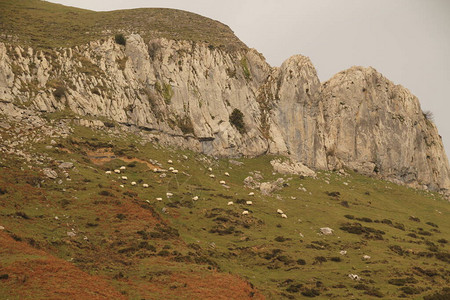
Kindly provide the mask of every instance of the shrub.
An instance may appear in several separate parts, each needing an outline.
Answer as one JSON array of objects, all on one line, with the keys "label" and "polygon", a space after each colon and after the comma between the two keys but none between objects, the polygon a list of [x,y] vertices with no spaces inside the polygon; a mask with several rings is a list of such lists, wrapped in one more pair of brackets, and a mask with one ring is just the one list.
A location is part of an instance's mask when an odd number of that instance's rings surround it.
[{"label": "shrub", "polygon": [[245,79],[250,80],[251,78],[251,73],[249,67],[248,62],[245,56],[241,60],[241,64],[243,72]]},{"label": "shrub", "polygon": [[120,33],[115,35],[115,41],[117,44],[125,46],[126,44],[126,39],[122,33]]},{"label": "shrub", "polygon": [[66,92],[66,88],[62,86],[57,86],[53,92],[54,97],[58,99],[59,99],[64,96]]},{"label": "shrub", "polygon": [[297,264],[302,265],[306,265],[306,261],[303,259],[298,259],[297,262]]},{"label": "shrub", "polygon": [[243,113],[238,109],[236,107],[231,114],[229,118],[230,123],[242,134],[246,133],[245,124],[243,119],[244,117]]}]

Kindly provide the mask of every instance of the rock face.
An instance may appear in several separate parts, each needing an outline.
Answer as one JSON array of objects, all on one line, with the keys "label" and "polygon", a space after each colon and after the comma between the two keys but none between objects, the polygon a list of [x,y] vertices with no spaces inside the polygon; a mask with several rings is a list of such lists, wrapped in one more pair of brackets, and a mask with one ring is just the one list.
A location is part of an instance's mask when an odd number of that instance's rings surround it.
[{"label": "rock face", "polygon": [[322,85],[322,97],[325,123],[324,135],[325,146],[329,169],[345,167],[367,174],[377,173],[393,181],[407,183],[417,187],[424,185],[429,189],[450,188],[450,175],[448,162],[441,139],[434,124],[426,118],[420,107],[418,99],[402,86],[395,85],[372,68],[353,67],[336,75]]},{"label": "rock face", "polygon": [[[278,68],[271,68],[257,51],[245,49],[228,51],[197,42],[167,40],[162,37],[145,42],[139,34],[126,35],[126,46],[116,44],[113,37],[72,48],[55,49],[47,52],[0,43],[0,113],[17,114],[20,107],[25,106],[38,112],[71,111],[78,115],[77,124],[91,127],[112,126],[114,122],[145,131],[155,141],[213,155],[227,156],[273,154],[286,155],[312,169],[334,169],[347,168],[414,186],[436,190],[450,190],[450,174],[448,161],[440,138],[433,123],[424,117],[417,99],[407,89],[395,85],[371,68],[354,67],[338,74],[322,85],[309,58],[299,55],[289,58]],[[237,122],[229,117],[237,110],[242,112],[242,119]]]}]

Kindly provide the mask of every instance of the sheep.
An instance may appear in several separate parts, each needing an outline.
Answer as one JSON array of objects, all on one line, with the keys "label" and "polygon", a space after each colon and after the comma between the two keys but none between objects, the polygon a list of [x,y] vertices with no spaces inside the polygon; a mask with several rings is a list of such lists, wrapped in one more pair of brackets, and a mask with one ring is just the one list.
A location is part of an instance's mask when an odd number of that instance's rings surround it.
[{"label": "sheep", "polygon": [[247,195],[250,196],[254,196],[254,192],[251,192]]},{"label": "sheep", "polygon": [[126,168],[125,166],[122,166],[118,169],[123,170],[127,169]]},{"label": "sheep", "polygon": [[368,255],[364,255],[363,258],[363,260],[368,260],[372,258]]},{"label": "sheep", "polygon": [[144,183],[143,186],[144,188],[148,188],[150,186],[148,184]]},{"label": "sheep", "polygon": [[242,215],[248,215],[249,213],[249,211],[245,210],[242,212]]},{"label": "sheep", "polygon": [[215,178],[215,175],[214,174],[210,174],[209,177],[211,178]]},{"label": "sheep", "polygon": [[127,180],[128,179],[127,176],[122,176],[121,179],[123,180]]},{"label": "sheep", "polygon": [[174,167],[168,167],[170,168],[167,170],[172,171],[174,170]]},{"label": "sheep", "polygon": [[158,173],[159,171],[159,169],[158,168],[154,168],[153,171],[154,173]]},{"label": "sheep", "polygon": [[361,279],[358,275],[354,274],[349,274],[348,276],[353,280],[359,281]]},{"label": "sheep", "polygon": [[223,185],[225,185],[227,183],[223,180],[222,179],[219,183]]},{"label": "sheep", "polygon": [[252,201],[246,201],[247,206],[248,205],[252,205],[253,204]]},{"label": "sheep", "polygon": [[281,209],[277,209],[277,213],[280,214],[284,214],[284,213]]},{"label": "sheep", "polygon": [[135,186],[136,184],[136,182],[134,181],[130,183],[132,184],[130,185]]},{"label": "sheep", "polygon": [[122,173],[121,172],[120,170],[116,169],[113,171],[118,174]]},{"label": "sheep", "polygon": [[212,168],[210,166],[208,169],[209,172],[212,172]]},{"label": "sheep", "polygon": [[175,169],[176,170],[172,170],[172,173],[177,174],[178,174],[179,171]]},{"label": "sheep", "polygon": [[225,172],[224,174],[225,176],[229,176],[231,175],[227,172]]},{"label": "sheep", "polygon": [[287,218],[287,215],[283,213],[284,214],[281,214],[282,219],[283,218]]},{"label": "sheep", "polygon": [[338,253],[340,253],[340,255],[346,255],[347,253],[347,251],[346,250],[342,250]]},{"label": "sheep", "polygon": [[233,205],[234,204],[233,201],[229,201],[227,204],[229,207],[229,205]]},{"label": "sheep", "polygon": [[161,201],[164,200],[160,197],[156,198],[157,201]]},{"label": "sheep", "polygon": [[107,171],[106,170],[105,174],[109,175],[113,173],[111,171]]},{"label": "sheep", "polygon": [[171,160],[166,161],[170,164],[172,164],[174,162]]},{"label": "sheep", "polygon": [[196,201],[200,198],[198,196],[194,196],[192,199],[192,200]]},{"label": "sheep", "polygon": [[167,198],[169,198],[173,196],[173,194],[169,192],[166,193]]},{"label": "sheep", "polygon": [[121,184],[120,187],[123,188],[124,188],[124,185]]}]

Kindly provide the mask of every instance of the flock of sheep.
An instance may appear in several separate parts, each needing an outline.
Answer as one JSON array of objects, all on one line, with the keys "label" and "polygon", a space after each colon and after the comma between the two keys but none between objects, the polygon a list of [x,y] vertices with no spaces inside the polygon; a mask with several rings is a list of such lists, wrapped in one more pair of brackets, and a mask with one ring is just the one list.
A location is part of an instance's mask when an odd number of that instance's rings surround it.
[{"label": "flock of sheep", "polygon": [[[112,175],[113,173],[117,174],[121,174],[126,170],[126,166],[122,166],[118,169],[114,169],[113,171],[109,170],[104,173],[107,175]],[[281,209],[277,209],[277,213],[283,218],[287,218],[287,216]],[[180,172],[173,167],[169,167],[168,171],[172,172],[173,174],[177,174]],[[162,169],[155,168],[152,170],[156,173],[166,172]],[[119,178],[124,181],[128,180],[128,176],[120,176]],[[167,191],[166,196],[168,198],[172,198],[173,194]],[[249,210],[244,210],[241,215],[249,215]],[[218,184],[226,185],[226,180],[220,180]],[[142,183],[142,187],[147,188],[150,186],[146,183]],[[253,201],[246,201],[246,205],[253,205]],[[192,198],[193,201],[197,201],[199,198],[197,195]],[[230,201],[226,204],[229,206],[234,204],[233,201]],[[254,192],[250,192],[247,196],[254,196],[255,194]],[[137,184],[134,180],[131,183],[132,186],[136,186]],[[224,172],[224,175],[229,177],[231,175],[227,172]],[[156,200],[161,201],[164,199],[161,197],[157,197]],[[215,174],[210,174],[209,177],[211,178],[215,178]],[[173,164],[173,160],[168,160],[168,164]],[[207,171],[211,172],[213,171],[210,166]],[[124,187],[123,183],[119,187]]]}]

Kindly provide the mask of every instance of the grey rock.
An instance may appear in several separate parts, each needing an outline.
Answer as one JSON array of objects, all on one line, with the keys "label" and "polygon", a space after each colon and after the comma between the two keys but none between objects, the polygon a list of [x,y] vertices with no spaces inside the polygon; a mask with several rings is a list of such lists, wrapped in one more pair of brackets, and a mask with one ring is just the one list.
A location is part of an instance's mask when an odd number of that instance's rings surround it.
[{"label": "grey rock", "polygon": [[56,172],[56,171],[53,170],[49,168],[44,168],[43,171],[44,175],[51,179],[56,179],[58,176]]},{"label": "grey rock", "polygon": [[69,169],[73,168],[74,164],[71,162],[65,162],[61,163],[58,167],[62,169]]}]

